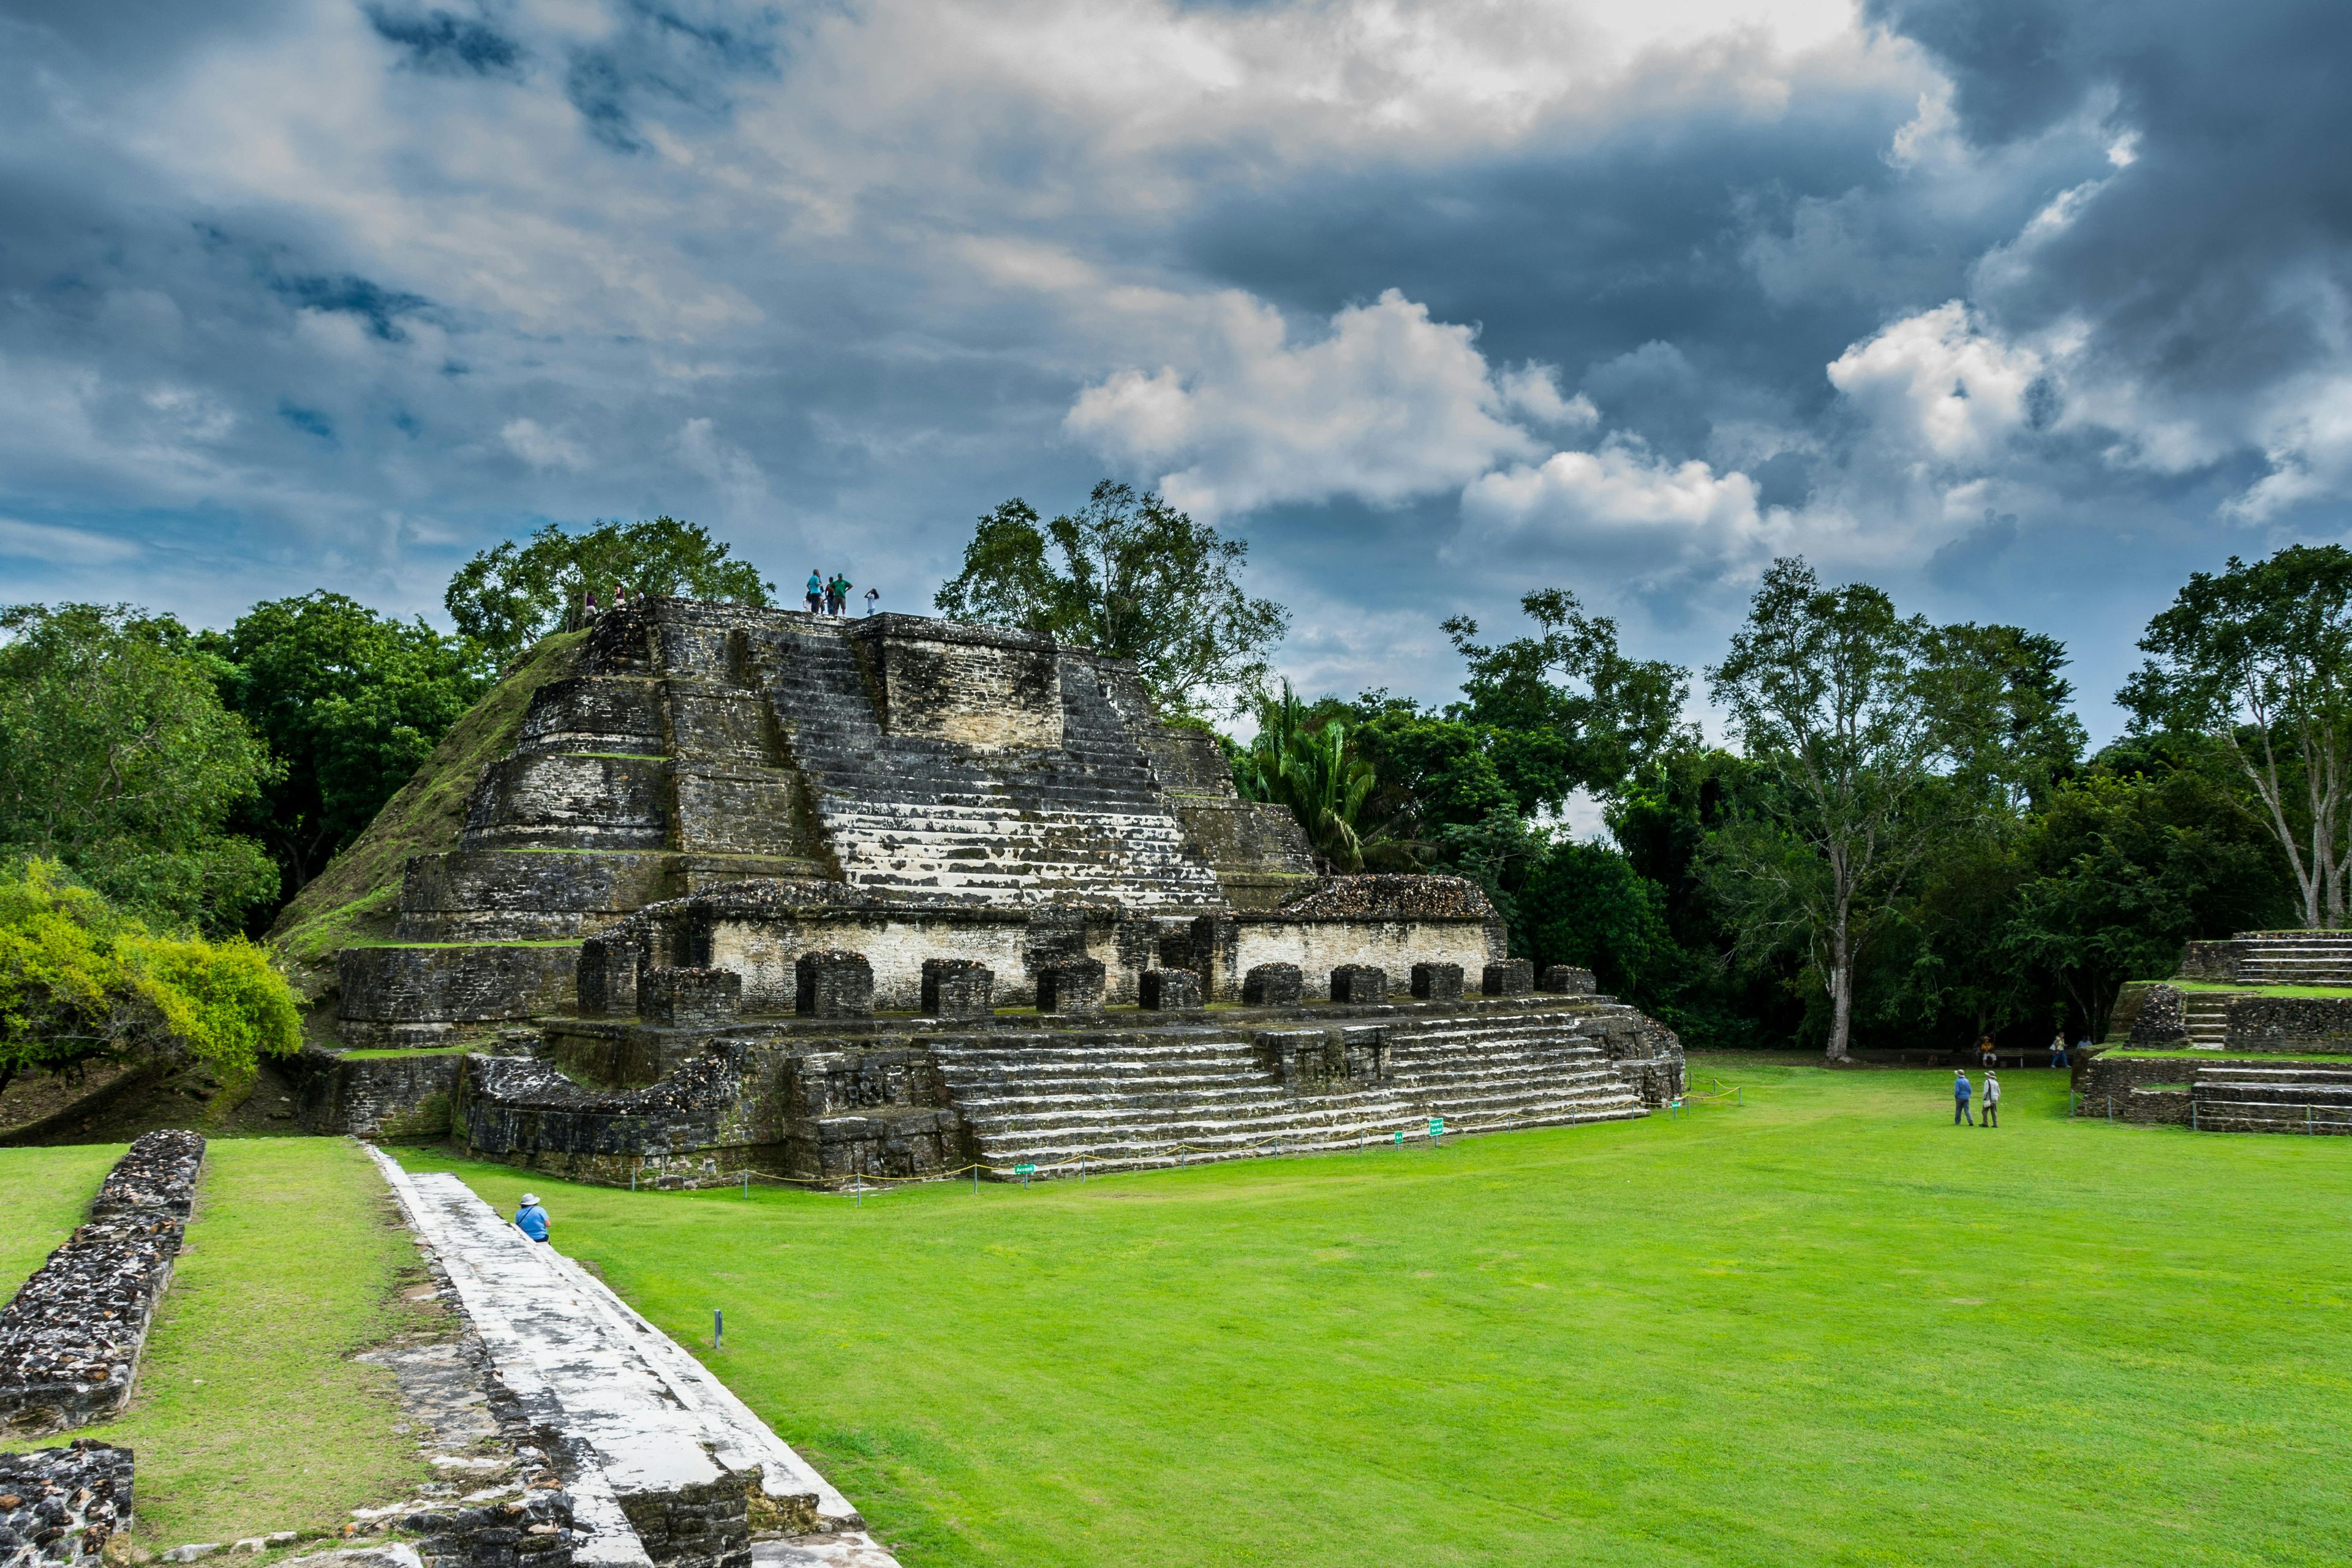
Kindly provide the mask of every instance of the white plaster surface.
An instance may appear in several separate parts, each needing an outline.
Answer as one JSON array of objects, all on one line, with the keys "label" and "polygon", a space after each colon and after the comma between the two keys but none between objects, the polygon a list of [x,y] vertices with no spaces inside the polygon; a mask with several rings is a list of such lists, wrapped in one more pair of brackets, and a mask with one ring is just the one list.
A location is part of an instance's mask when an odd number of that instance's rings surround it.
[{"label": "white plaster surface", "polygon": [[829,1538],[863,1555],[806,1559],[878,1568],[893,1561],[863,1532],[864,1522],[845,1499],[681,1347],[552,1247],[530,1241],[451,1174],[408,1174],[380,1150],[370,1149],[417,1234],[440,1260],[503,1380],[520,1399],[560,1413],[562,1426],[594,1459],[568,1488],[574,1500],[575,1526],[592,1533],[574,1552],[583,1568],[640,1568],[650,1561],[621,1510],[618,1498],[716,1481],[723,1474],[761,1468],[762,1489],[774,1499],[810,1501]]}]

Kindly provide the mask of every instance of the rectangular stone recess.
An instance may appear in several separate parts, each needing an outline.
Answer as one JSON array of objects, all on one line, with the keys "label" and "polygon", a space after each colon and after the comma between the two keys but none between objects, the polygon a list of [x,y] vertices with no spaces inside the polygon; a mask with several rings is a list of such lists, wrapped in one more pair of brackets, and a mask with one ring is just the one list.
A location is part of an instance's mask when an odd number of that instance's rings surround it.
[{"label": "rectangular stone recess", "polygon": [[635,934],[587,938],[582,945],[576,967],[576,998],[581,1013],[592,1016],[631,1015],[636,1012],[638,975],[646,960],[646,943]]},{"label": "rectangular stone recess", "polygon": [[1252,1005],[1286,1006],[1298,1005],[1303,998],[1303,975],[1297,965],[1286,963],[1260,964],[1250,970],[1243,981],[1242,1000]]},{"label": "rectangular stone recess", "polygon": [[1590,995],[1596,994],[1596,979],[1591,969],[1554,963],[1544,970],[1540,989],[1549,994]]},{"label": "rectangular stone recess", "polygon": [[1440,916],[1345,918],[1241,910],[1234,915],[1196,916],[1192,928],[1192,968],[1202,974],[1208,1001],[1230,1001],[1239,997],[1246,973],[1265,963],[1289,963],[1318,977],[1345,963],[1378,967],[1402,979],[1414,963],[1458,963],[1470,974],[1496,958],[1496,948],[1484,918]]},{"label": "rectangular stone recess", "polygon": [[1188,971],[1155,969],[1144,972],[1139,987],[1139,1005],[1143,1009],[1154,1011],[1198,1010],[1202,1005],[1198,977]]},{"label": "rectangular stone recess", "polygon": [[1385,971],[1376,966],[1358,964],[1342,964],[1330,971],[1330,997],[1333,1002],[1357,1005],[1386,1003],[1388,991],[1388,978]]},{"label": "rectangular stone recess", "polygon": [[1037,972],[1037,1011],[1070,1016],[1099,1016],[1105,1009],[1104,992],[1106,967],[1100,959],[1083,959],[1047,964]]},{"label": "rectangular stone recess", "polygon": [[1533,991],[1533,967],[1530,960],[1514,959],[1486,964],[1484,970],[1482,989],[1485,995],[1515,996],[1530,994]]},{"label": "rectangular stone recess", "polygon": [[876,1010],[873,970],[864,955],[850,951],[830,950],[804,953],[797,960],[795,1013],[803,1016],[845,1019],[871,1017]]},{"label": "rectangular stone recess", "polygon": [[646,968],[637,986],[638,1013],[646,1023],[660,1027],[690,1028],[721,1027],[734,1021],[740,1014],[741,977],[730,971],[709,968]]},{"label": "rectangular stone recess", "polygon": [[866,646],[880,680],[884,728],[893,735],[927,737],[982,748],[1058,748],[1063,742],[1064,719],[1058,658],[1051,638],[1010,629],[951,625],[912,617],[883,616],[862,620],[855,633]]},{"label": "rectangular stone recess", "polygon": [[946,1018],[987,1017],[993,1014],[993,973],[988,967],[971,960],[950,959],[926,959],[922,965],[920,1011],[929,1016]]},{"label": "rectangular stone recess", "polygon": [[1463,994],[1464,978],[1462,965],[1450,963],[1415,963],[1411,970],[1410,989],[1413,999],[1444,1002],[1458,1001]]}]

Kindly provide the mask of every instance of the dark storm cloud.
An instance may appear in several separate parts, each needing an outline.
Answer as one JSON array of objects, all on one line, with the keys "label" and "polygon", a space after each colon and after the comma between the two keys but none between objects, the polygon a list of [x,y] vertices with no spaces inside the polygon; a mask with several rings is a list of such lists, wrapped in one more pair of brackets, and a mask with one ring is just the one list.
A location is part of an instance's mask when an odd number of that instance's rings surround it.
[{"label": "dark storm cloud", "polygon": [[2045,246],[2032,271],[1994,289],[1989,301],[2008,320],[2030,326],[2077,313],[2098,325],[2097,353],[2128,374],[2186,395],[2227,397],[2256,391],[2331,353],[2322,321],[2337,308],[2325,294],[2352,285],[2352,97],[2343,90],[2343,66],[2352,49],[2352,12],[2328,0],[2246,5],[2174,0],[2140,4],[2024,5],[2019,0],[1873,0],[1872,15],[1927,47],[1951,75],[1960,127],[1979,146],[2008,145],[2070,115],[2104,110],[2130,142],[2130,162],[2066,229]]},{"label": "dark storm cloud", "polygon": [[406,51],[408,63],[419,69],[489,77],[518,77],[525,55],[520,44],[478,17],[462,16],[439,8],[420,12],[397,12],[386,6],[367,6],[366,17],[378,35]]}]

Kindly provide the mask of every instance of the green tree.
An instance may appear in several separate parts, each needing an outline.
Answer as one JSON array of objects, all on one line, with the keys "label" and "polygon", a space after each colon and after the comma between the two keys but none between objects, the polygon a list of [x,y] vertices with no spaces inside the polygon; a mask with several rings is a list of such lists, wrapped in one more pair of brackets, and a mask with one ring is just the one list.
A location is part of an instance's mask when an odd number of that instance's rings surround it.
[{"label": "green tree", "polygon": [[1475,828],[1497,812],[1516,813],[1518,801],[1496,764],[1492,730],[1423,710],[1412,700],[1372,690],[1349,705],[1352,721],[1351,745],[1373,769],[1378,783],[1365,810],[1371,819],[1387,823],[1391,833],[1402,839],[1432,844],[1447,828]]},{"label": "green tree", "polygon": [[1350,873],[1365,870],[1368,848],[1377,857],[1384,842],[1376,834],[1369,840],[1360,817],[1375,782],[1371,765],[1350,753],[1348,724],[1337,716],[1315,717],[1285,680],[1279,697],[1260,697],[1257,732],[1234,763],[1236,784],[1244,797],[1286,805],[1297,819],[1324,870]]},{"label": "green tree", "polygon": [[230,665],[221,687],[228,706],[266,739],[285,770],[239,819],[268,846],[281,870],[281,896],[290,897],[360,833],[486,688],[462,639],[442,636],[419,619],[405,623],[377,614],[342,595],[322,591],[256,605],[225,635],[207,639]]},{"label": "green tree", "polygon": [[269,900],[279,882],[276,868],[259,844],[224,830],[233,814],[276,781],[279,770],[248,724],[223,706],[217,686],[227,671],[175,620],[116,605],[14,605],[0,615],[0,847],[60,860],[77,876],[124,908],[168,927],[194,926],[214,933],[237,930],[247,909]]},{"label": "green tree", "polygon": [[2232,556],[2221,575],[2196,573],[2170,606],[2152,619],[2138,646],[2150,658],[2117,696],[2134,714],[2136,734],[2171,731],[2206,735],[2224,748],[2242,785],[2230,798],[2264,825],[2283,852],[2300,893],[2299,919],[2307,930],[2343,926],[2352,860],[2352,809],[2344,797],[2352,757],[2352,553],[2340,546],[2294,546],[2250,565]]},{"label": "green tree", "polygon": [[249,1076],[259,1055],[289,1055],[299,1047],[299,1019],[292,994],[262,949],[238,936],[220,942],[157,936],[88,889],[73,885],[58,862],[33,858],[0,869],[0,1089],[26,1068],[59,1069],[96,1058],[121,1059],[136,1053],[172,1054],[204,1061],[232,1080]]},{"label": "green tree", "polygon": [[1469,668],[1463,700],[1449,715],[1489,729],[1493,761],[1526,815],[1561,808],[1577,787],[1608,797],[1657,756],[1689,735],[1679,716],[1688,694],[1688,672],[1669,663],[1630,659],[1622,653],[1614,620],[1587,615],[1573,593],[1548,588],[1524,595],[1520,607],[1541,629],[1540,634],[1492,646],[1477,644],[1478,624],[1465,615],[1442,624]]},{"label": "green tree", "polygon": [[663,516],[630,523],[600,521],[583,532],[567,533],[551,522],[520,545],[510,540],[474,556],[452,576],[443,600],[460,634],[477,644],[492,670],[502,667],[547,633],[576,626],[590,592],[607,604],[614,587],[625,587],[632,597],[675,595],[757,605],[768,605],[776,588],[750,563],[730,558],[730,545],[714,539],[702,526]]},{"label": "green tree", "polygon": [[1017,498],[1004,502],[980,519],[959,574],[938,590],[934,606],[949,617],[1020,626],[1134,663],[1162,710],[1192,715],[1218,701],[1238,711],[1266,679],[1268,654],[1287,628],[1288,612],[1273,601],[1247,596],[1240,582],[1248,546],[1170,507],[1156,494],[1107,480],[1096,485],[1085,507],[1041,524],[1037,511]]},{"label": "green tree", "polygon": [[1726,893],[1742,905],[1742,939],[1752,948],[1801,935],[1827,990],[1831,1009],[1827,1056],[1835,1062],[1850,1057],[1855,963],[1895,904],[1932,837],[1932,819],[1922,800],[1939,753],[1938,728],[1922,700],[1921,673],[1930,648],[1925,619],[1901,616],[1885,593],[1865,584],[1825,590],[1801,558],[1782,558],[1769,567],[1724,661],[1707,672],[1717,701],[1728,713],[1750,757],[1774,770],[1781,785],[1770,817],[1721,837]]}]

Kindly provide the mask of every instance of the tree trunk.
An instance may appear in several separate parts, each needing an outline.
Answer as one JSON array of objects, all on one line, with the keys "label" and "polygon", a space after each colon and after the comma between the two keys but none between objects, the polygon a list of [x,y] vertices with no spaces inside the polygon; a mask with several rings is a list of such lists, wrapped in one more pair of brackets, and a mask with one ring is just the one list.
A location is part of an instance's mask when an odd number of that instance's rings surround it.
[{"label": "tree trunk", "polygon": [[1826,1055],[1831,1063],[1843,1063],[1850,1060],[1849,1050],[1853,979],[1853,964],[1845,910],[1841,910],[1832,931],[1832,1025]]}]

